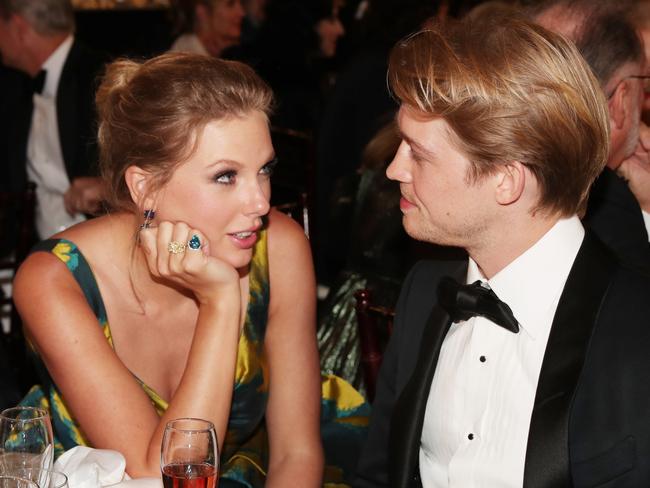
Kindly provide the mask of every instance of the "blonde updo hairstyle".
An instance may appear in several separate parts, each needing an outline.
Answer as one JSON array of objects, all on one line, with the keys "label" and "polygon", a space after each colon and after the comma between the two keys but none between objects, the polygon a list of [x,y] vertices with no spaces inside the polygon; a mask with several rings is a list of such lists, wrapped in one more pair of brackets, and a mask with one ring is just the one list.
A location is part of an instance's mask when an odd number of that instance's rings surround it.
[{"label": "blonde updo hairstyle", "polygon": [[269,116],[272,99],[272,91],[251,68],[239,62],[221,60],[206,56],[183,53],[168,53],[141,63],[124,59],[118,60],[109,65],[96,97],[99,119],[98,139],[100,151],[100,168],[107,190],[107,203],[110,211],[137,211],[125,181],[125,172],[129,166],[135,165],[151,173],[152,177],[147,189],[149,195],[154,194],[168,182],[177,166],[187,160],[195,150],[201,131],[209,122],[242,116],[258,110]]}]

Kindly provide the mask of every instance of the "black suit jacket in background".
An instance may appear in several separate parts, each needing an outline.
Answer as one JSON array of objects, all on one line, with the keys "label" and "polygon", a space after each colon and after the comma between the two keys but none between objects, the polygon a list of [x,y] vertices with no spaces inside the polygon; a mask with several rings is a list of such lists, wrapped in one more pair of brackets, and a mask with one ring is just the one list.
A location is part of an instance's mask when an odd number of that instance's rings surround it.
[{"label": "black suit jacket in background", "polygon": [[[650,353],[650,278],[619,266],[600,242],[588,232],[570,272],[554,318],[540,374],[529,432],[524,478],[524,488],[598,487],[633,488],[650,486]],[[428,261],[417,265],[406,280],[398,304],[394,330],[380,371],[368,438],[361,456],[355,487],[419,487],[418,458],[425,409],[441,346],[450,324],[449,317],[436,303],[436,290],[440,277],[448,275],[465,280],[467,263],[444,264]]]},{"label": "black suit jacket in background", "polygon": [[609,168],[605,168],[592,187],[590,193],[586,215],[583,220],[586,226],[592,230],[600,240],[610,248],[621,262],[629,266],[637,268],[650,275],[650,244],[640,206],[625,180]]}]

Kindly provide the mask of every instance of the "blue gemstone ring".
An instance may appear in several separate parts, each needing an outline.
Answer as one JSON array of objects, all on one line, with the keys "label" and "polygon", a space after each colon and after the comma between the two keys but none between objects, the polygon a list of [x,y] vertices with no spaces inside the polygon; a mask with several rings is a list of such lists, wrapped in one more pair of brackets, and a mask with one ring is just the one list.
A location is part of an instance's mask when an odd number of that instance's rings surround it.
[{"label": "blue gemstone ring", "polygon": [[201,246],[201,242],[199,236],[195,234],[194,234],[188,242],[188,247],[192,250],[200,250]]}]

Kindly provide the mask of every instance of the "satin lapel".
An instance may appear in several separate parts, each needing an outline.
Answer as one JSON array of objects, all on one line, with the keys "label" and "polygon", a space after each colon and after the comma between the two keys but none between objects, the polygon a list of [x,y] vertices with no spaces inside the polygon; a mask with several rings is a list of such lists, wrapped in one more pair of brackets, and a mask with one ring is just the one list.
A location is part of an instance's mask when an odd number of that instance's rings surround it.
[{"label": "satin lapel", "polygon": [[569,456],[569,430],[570,410],[582,368],[585,360],[592,331],[597,321],[600,306],[607,292],[615,267],[614,261],[605,247],[588,232],[579,251],[569,275],[554,318],[541,369],[530,426],[525,464],[524,488],[559,488],[572,486]]},{"label": "satin lapel", "polygon": [[450,326],[449,317],[443,309],[436,304],[430,315],[422,336],[422,341],[416,365],[414,372],[396,403],[391,418],[391,425],[389,441],[390,459],[389,477],[391,482],[390,486],[396,488],[406,488],[417,471],[421,434],[429,391],[437,363],[442,343]]},{"label": "satin lapel", "polygon": [[75,59],[77,55],[77,46],[74,42],[62,69],[57,92],[57,118],[59,134],[59,139],[64,163],[69,177],[74,173],[73,170],[75,158],[75,151],[76,143],[75,134],[78,134],[77,121],[77,102],[78,86],[74,71]]},{"label": "satin lapel", "polygon": [[[390,487],[395,488],[407,488],[417,473],[421,435],[428,397],[442,344],[451,324],[448,314],[436,303],[430,314],[422,334],[418,358],[412,375],[403,390],[395,405],[391,418],[391,426],[389,440],[390,462],[389,471]],[[450,274],[459,280],[464,280],[467,268],[466,261],[459,269]],[[436,290],[432,290],[432,300],[435,300]]]}]

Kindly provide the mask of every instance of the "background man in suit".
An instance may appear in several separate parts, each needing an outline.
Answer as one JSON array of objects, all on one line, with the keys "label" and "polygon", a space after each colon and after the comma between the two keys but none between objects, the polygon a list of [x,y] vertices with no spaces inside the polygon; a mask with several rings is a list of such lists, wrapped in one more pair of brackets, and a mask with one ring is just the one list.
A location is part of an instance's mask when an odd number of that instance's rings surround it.
[{"label": "background man in suit", "polygon": [[74,14],[69,0],[0,0],[0,54],[4,64],[25,74],[22,78],[11,77],[0,95],[6,99],[2,104],[6,109],[0,122],[4,140],[2,149],[3,185],[9,190],[22,191],[28,179],[37,183],[37,231],[42,239],[84,219],[84,215],[94,212],[102,198],[102,187],[96,175],[96,157],[94,103],[95,80],[102,63],[102,59],[74,39]]},{"label": "background man in suit", "polygon": [[649,278],[618,265],[607,249],[590,233],[585,233],[578,216],[585,207],[590,185],[601,172],[608,158],[609,124],[606,102],[598,83],[574,46],[563,38],[527,21],[493,17],[414,35],[394,47],[389,64],[389,84],[401,104],[398,119],[402,142],[386,174],[400,183],[404,227],[411,236],[421,240],[466,248],[470,261],[417,264],[403,284],[392,336],[380,371],[368,438],[359,465],[355,487],[535,487],[650,486],[650,388],[646,376],[650,369]]},{"label": "background man in suit", "polygon": [[595,183],[591,193],[584,221],[604,243],[608,245],[623,263],[640,268],[650,275],[650,245],[648,236],[650,224],[650,130],[641,120],[645,86],[650,86],[650,79],[640,78],[648,75],[643,44],[630,19],[631,2],[624,11],[620,5],[609,0],[547,0],[530,9],[531,16],[541,25],[573,40],[599,80],[608,101],[610,128],[610,150],[607,165]]}]

